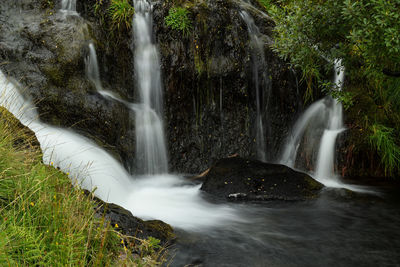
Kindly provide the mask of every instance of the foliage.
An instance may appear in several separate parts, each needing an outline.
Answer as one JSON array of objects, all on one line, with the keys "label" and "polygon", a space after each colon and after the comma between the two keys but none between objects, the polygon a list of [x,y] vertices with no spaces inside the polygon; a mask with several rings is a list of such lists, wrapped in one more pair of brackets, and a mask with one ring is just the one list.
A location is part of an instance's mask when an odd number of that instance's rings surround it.
[{"label": "foliage", "polygon": [[[0,266],[108,266],[133,264],[133,259],[127,256],[121,260],[121,255],[130,255],[126,246],[122,247],[120,243],[121,235],[115,231],[105,219],[97,217],[90,197],[77,187],[72,186],[70,178],[51,166],[45,166],[41,161],[41,154],[39,148],[35,146],[34,135],[20,125],[18,121],[5,109],[0,107],[0,252]],[[151,249],[147,255],[153,265],[149,265],[140,258],[136,260],[139,266],[157,266],[160,262],[155,260],[159,256]],[[138,243],[146,246],[149,241],[137,239]]]},{"label": "foliage", "polygon": [[388,174],[393,174],[394,171],[399,168],[400,164],[400,147],[396,144],[395,140],[394,129],[386,127],[382,125],[377,124],[373,124],[370,128],[371,133],[370,137],[370,142],[373,147],[377,149],[378,152],[381,156],[381,161],[384,166],[385,172]]},{"label": "foliage", "polygon": [[330,94],[331,94],[331,96],[341,102],[345,110],[347,110],[353,106],[354,104],[353,97],[354,99],[353,93],[351,92],[340,91],[336,90],[332,90]]},{"label": "foliage", "polygon": [[54,7],[54,0],[41,0],[41,8],[44,9],[48,9],[46,8],[53,9]]},{"label": "foliage", "polygon": [[[123,26],[125,26],[128,30],[131,26],[132,20],[134,13],[134,7],[127,1],[129,0],[111,0],[111,3],[108,9],[108,13],[111,19],[111,24],[114,29],[116,28],[119,29]],[[102,0],[97,4],[101,5]],[[95,8],[96,10],[96,5]]]},{"label": "foliage", "polygon": [[[314,0],[297,1],[293,0],[281,0],[275,5],[269,8],[269,13],[276,21],[274,50],[279,53],[281,57],[289,61],[292,66],[302,70],[302,79],[307,85],[306,101],[311,100],[314,90],[322,91],[330,79],[335,59],[340,58],[346,70],[346,85],[343,92],[330,92],[337,99],[341,101],[354,117],[355,123],[361,123],[363,114],[368,114],[368,120],[373,123],[370,138],[365,131],[364,142],[376,139],[376,134],[383,133],[388,133],[387,129],[391,129],[395,132],[400,132],[400,79],[392,74],[400,74],[400,15],[399,11],[400,0],[387,1],[383,0],[328,0],[324,1]],[[396,155],[388,156],[387,152],[395,153],[395,150],[388,149],[380,153],[383,161],[390,164],[396,163],[388,158],[396,158]],[[377,142],[372,142],[377,150],[388,148]],[[400,143],[397,136],[391,135],[393,144]],[[372,104],[368,106],[360,102],[371,98]],[[379,110],[379,116],[370,111]],[[387,128],[377,128],[373,125],[380,125]]]},{"label": "foliage", "polygon": [[101,8],[101,7],[103,4],[103,0],[96,0],[95,4],[94,5],[94,13],[98,15],[99,15]]},{"label": "foliage", "polygon": [[180,7],[174,7],[169,10],[169,14],[165,18],[165,24],[175,30],[181,31],[184,35],[188,35],[190,32],[192,27],[191,22],[189,18],[189,12],[187,9]]},{"label": "foliage", "polygon": [[273,7],[273,3],[272,5],[271,0],[258,0],[258,2],[266,11],[270,10],[271,7]]}]

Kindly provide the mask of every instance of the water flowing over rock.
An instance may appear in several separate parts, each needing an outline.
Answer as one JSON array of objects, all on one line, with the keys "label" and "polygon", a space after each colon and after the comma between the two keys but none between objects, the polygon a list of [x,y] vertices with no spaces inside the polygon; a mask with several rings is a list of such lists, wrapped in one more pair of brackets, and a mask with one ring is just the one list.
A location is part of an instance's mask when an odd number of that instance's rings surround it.
[{"label": "water flowing over rock", "polygon": [[[288,127],[288,122],[293,121],[295,115],[301,107],[301,98],[296,91],[296,78],[291,70],[270,48],[273,24],[271,19],[248,4],[244,6],[234,1],[206,1],[202,3],[195,3],[187,7],[192,25],[191,34],[185,36],[180,32],[172,29],[165,25],[164,20],[173,4],[168,2],[154,4],[154,31],[160,48],[161,64],[165,89],[165,109],[170,169],[180,172],[198,173],[208,168],[216,160],[236,153],[244,157],[258,158],[257,151],[260,147],[257,142],[257,123],[257,103],[260,103],[260,117],[264,121],[268,116],[271,129],[267,129],[267,123],[263,123],[263,136],[270,132],[264,143],[268,147],[269,161],[275,160]],[[239,12],[244,10],[254,18],[254,23],[259,29],[258,39],[262,45],[261,49],[264,54],[268,69],[271,92],[267,92],[268,86],[261,86],[261,81],[256,91],[252,54],[254,44],[249,36],[248,27]],[[259,65],[259,79],[264,75]],[[267,111],[267,102],[275,104],[269,106]],[[256,94],[259,90],[259,101]]]},{"label": "water flowing over rock", "polygon": [[[343,108],[341,103],[338,100],[334,99],[332,105],[329,111],[329,117],[326,128],[323,134],[319,151],[317,164],[315,176],[319,181],[328,186],[340,186],[340,183],[335,173],[335,165],[334,167],[336,156],[335,158],[336,151],[335,147],[338,134],[345,130],[343,123]],[[345,71],[343,66],[341,64],[341,60],[336,60],[334,68],[335,74],[334,84],[340,92],[343,86],[344,80],[344,75]]]},{"label": "water flowing over rock", "polygon": [[86,68],[86,74],[88,78],[92,83],[95,87],[98,92],[102,92],[103,91],[103,87],[100,78],[99,66],[98,63],[97,56],[94,44],[91,41],[88,46],[89,50],[88,54],[85,60]]},{"label": "water flowing over rock", "polygon": [[[291,167],[303,168],[305,167],[296,165],[296,161],[299,154],[299,150],[312,151],[306,154],[307,160],[312,161],[312,166],[313,170],[311,172],[317,180],[327,186],[340,187],[342,186],[335,174],[335,155],[336,151],[335,147],[337,135],[344,130],[342,108],[342,104],[332,97],[328,96],[311,105],[299,118],[293,128],[292,132],[289,136],[282,155],[281,163]],[[341,61],[336,59],[334,68],[335,72],[334,85],[340,91],[344,81],[344,69],[341,65]]]},{"label": "water flowing over rock", "polygon": [[70,15],[77,15],[78,13],[76,11],[76,0],[62,0],[61,3],[61,7],[60,11],[63,12],[64,12]]},{"label": "water flowing over rock", "polygon": [[137,86],[141,107],[136,113],[136,169],[137,173],[150,174],[166,173],[168,170],[167,152],[165,142],[162,119],[163,113],[163,103],[160,67],[159,58],[157,48],[152,39],[152,5],[146,0],[135,0],[134,4],[135,10],[135,14],[133,20],[133,26],[135,50],[134,55],[135,67],[135,71],[137,82]]},{"label": "water flowing over rock", "polygon": [[[129,118],[130,110],[124,104],[114,101],[110,101],[96,92],[95,87],[91,85],[85,74],[85,64],[84,60],[89,52],[88,47],[89,42],[96,39],[96,25],[78,16],[70,16],[66,17],[60,12],[45,10],[40,9],[40,1],[24,1],[6,1],[0,5],[0,19],[2,23],[2,29],[0,33],[0,60],[7,63],[1,65],[1,69],[7,74],[15,78],[24,86],[23,93],[37,105],[40,118],[44,121],[56,126],[70,127],[91,138],[112,152],[115,157],[124,162],[135,154],[134,127],[134,120]],[[120,83],[116,79],[111,89],[110,84],[107,80],[103,80],[104,90],[118,90]]]},{"label": "water flowing over rock", "polygon": [[[255,24],[253,18],[245,11],[240,11],[240,14],[245,22],[247,26],[251,43],[251,50],[252,68],[254,84],[254,88],[256,96],[256,133],[257,155],[258,159],[265,162],[266,160],[266,143],[265,139],[263,117],[260,110],[264,110],[264,104],[266,111],[268,108],[268,104],[266,105],[261,102],[261,100],[265,100],[268,102],[269,97],[271,88],[270,88],[270,83],[267,71],[267,65],[265,61],[264,48],[264,44],[259,38],[260,33],[258,28]],[[260,97],[260,94],[266,94],[266,97]],[[261,75],[258,73],[261,72]],[[267,125],[267,129],[269,128]]]},{"label": "water flowing over rock", "polygon": [[[160,54],[154,53],[156,46],[137,57],[132,57],[138,47],[131,48],[133,30],[117,40],[107,37],[106,29],[98,16],[93,13],[93,1],[76,1],[77,12],[82,16],[69,16],[65,18],[61,14],[35,8],[25,0],[17,3],[7,1],[1,7],[0,19],[5,22],[1,35],[1,59],[10,63],[0,66],[4,72],[16,78],[27,88],[25,92],[37,105],[41,119],[54,125],[74,128],[104,146],[131,171],[135,169],[131,164],[137,160],[136,141],[136,116],[131,116],[133,109],[128,103],[142,103],[134,108],[144,110],[149,123],[164,129],[161,119],[165,119],[167,142],[165,150],[170,152],[169,163],[171,171],[196,173],[203,170],[219,158],[237,153],[243,156],[257,158],[257,102],[266,103],[266,92],[260,92],[261,101],[257,101],[253,75],[253,63],[251,59],[251,43],[246,24],[240,14],[241,9],[247,11],[259,29],[259,38],[264,45],[264,53],[271,79],[272,90],[269,101],[279,105],[269,105],[271,134],[266,142],[271,155],[276,155],[288,126],[287,122],[292,120],[301,105],[300,98],[295,89],[296,79],[290,69],[270,49],[273,22],[254,8],[244,8],[231,1],[208,1],[203,5],[199,3],[189,7],[193,33],[186,37],[165,25],[164,19],[173,3],[156,2],[147,16],[153,15],[154,21],[147,28],[151,45],[158,44]],[[139,83],[146,85],[146,75],[139,76],[136,65],[132,69],[132,62],[139,60],[140,56],[159,57],[162,75],[149,77],[153,85],[162,80],[165,104],[150,103],[150,108],[143,108],[146,95],[140,93]],[[101,93],[85,74],[85,59],[90,52],[90,42],[96,47],[101,85],[104,89]],[[261,104],[260,117],[266,118],[266,111]],[[105,0],[103,8],[110,2]],[[208,29],[205,25],[214,25]],[[211,33],[215,38],[209,38]]]}]

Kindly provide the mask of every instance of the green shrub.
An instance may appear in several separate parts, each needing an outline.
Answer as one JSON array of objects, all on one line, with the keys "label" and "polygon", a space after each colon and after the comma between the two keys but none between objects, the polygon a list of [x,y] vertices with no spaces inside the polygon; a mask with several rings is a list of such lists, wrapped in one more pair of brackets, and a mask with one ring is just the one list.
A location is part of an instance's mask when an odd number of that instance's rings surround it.
[{"label": "green shrub", "polygon": [[165,17],[165,24],[175,30],[181,31],[184,35],[188,35],[190,33],[191,29],[191,22],[188,17],[189,13],[185,8],[179,7],[174,7],[169,10],[169,13],[167,17]]},{"label": "green shrub", "polygon": [[[108,9],[108,13],[111,19],[111,23],[113,28],[117,28],[119,30],[124,25],[127,29],[131,28],[132,20],[134,13],[134,7],[127,1],[129,0],[111,0],[111,3]],[[101,1],[100,4],[101,6]]]},{"label": "green shrub", "polygon": [[273,4],[272,5],[271,0],[257,0],[260,5],[266,10],[264,11],[269,11],[270,7],[271,8]]},{"label": "green shrub", "polygon": [[[368,145],[371,141],[378,150],[387,173],[397,168],[396,158],[398,157],[395,146],[387,146],[383,144],[400,144],[399,136],[394,134],[400,132],[400,80],[398,76],[400,72],[400,53],[399,0],[392,1],[376,0],[328,0],[324,1],[310,0],[297,1],[293,0],[270,1],[279,4],[270,6],[269,13],[276,23],[273,49],[284,59],[289,61],[292,67],[300,69],[302,73],[302,81],[308,86],[304,101],[311,100],[313,95],[320,95],[320,91],[327,87],[332,72],[334,59],[340,58],[346,70],[346,82],[342,92],[332,92],[328,89],[332,96],[342,102],[352,117],[348,120],[351,125],[363,128],[364,114],[368,121],[375,122],[376,126],[368,127],[372,131],[364,131],[362,137],[362,145]],[[367,106],[366,100],[372,100]]]},{"label": "green shrub", "polygon": [[373,124],[370,128],[371,133],[370,136],[370,143],[377,151],[381,158],[381,163],[383,164],[386,174],[393,174],[394,171],[400,167],[400,147],[396,144],[395,140],[394,129],[378,124]]}]

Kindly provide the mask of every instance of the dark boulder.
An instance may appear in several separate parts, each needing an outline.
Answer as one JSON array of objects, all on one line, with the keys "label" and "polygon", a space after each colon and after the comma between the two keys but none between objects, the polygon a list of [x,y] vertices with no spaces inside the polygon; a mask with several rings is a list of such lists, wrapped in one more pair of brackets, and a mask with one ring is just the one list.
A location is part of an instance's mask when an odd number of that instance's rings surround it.
[{"label": "dark boulder", "polygon": [[314,198],[323,187],[323,185],[312,178],[308,175],[294,170],[283,165],[266,163],[235,157],[233,158],[227,158],[219,160],[209,171],[205,176],[201,190],[218,197],[223,197],[232,200],[284,200],[291,201],[304,200]]}]

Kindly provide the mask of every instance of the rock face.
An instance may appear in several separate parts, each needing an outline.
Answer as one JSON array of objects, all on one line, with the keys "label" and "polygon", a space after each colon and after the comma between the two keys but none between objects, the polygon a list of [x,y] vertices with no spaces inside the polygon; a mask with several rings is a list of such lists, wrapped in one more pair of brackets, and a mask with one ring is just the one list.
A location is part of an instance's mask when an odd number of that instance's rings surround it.
[{"label": "rock face", "polygon": [[160,49],[164,77],[167,131],[169,144],[171,170],[194,173],[204,170],[218,159],[237,153],[244,157],[256,158],[256,142],[255,137],[256,121],[256,96],[251,55],[251,45],[246,23],[240,15],[241,10],[246,10],[254,19],[260,31],[259,38],[264,41],[265,66],[260,66],[257,70],[260,77],[266,71],[270,84],[259,91],[261,98],[261,110],[267,149],[267,159],[274,160],[297,111],[301,108],[301,97],[297,89],[295,75],[287,66],[270,48],[274,22],[262,12],[248,4],[241,6],[238,2],[227,0],[194,2],[183,5],[187,8],[192,27],[189,34],[185,35],[168,27],[163,20],[174,5],[171,1],[159,1],[154,7],[154,30]]},{"label": "rock face", "polygon": [[[109,148],[116,156],[124,161],[131,157],[134,149],[133,128],[129,109],[120,103],[106,99],[98,94],[86,78],[84,61],[88,51],[88,43],[92,41],[96,42],[96,27],[91,23],[78,16],[67,16],[57,11],[58,6],[52,8],[46,4],[52,2],[37,0],[33,1],[23,0],[19,1],[7,0],[0,5],[0,56],[1,68],[6,74],[15,78],[22,84],[24,93],[36,104],[42,120],[48,123],[59,126],[70,127],[96,140],[100,144]],[[117,91],[121,83],[114,82],[112,90]],[[104,88],[111,90],[110,84],[104,81]]]},{"label": "rock face", "polygon": [[[165,112],[164,124],[167,136],[171,171],[194,173],[204,170],[218,159],[236,153],[246,157],[255,157],[256,99],[251,56],[251,44],[246,25],[239,13],[245,9],[254,19],[260,31],[259,38],[263,41],[266,66],[259,66],[257,71],[260,75],[266,70],[270,85],[259,91],[268,159],[273,161],[296,113],[301,109],[301,97],[296,86],[296,77],[286,64],[275,55],[270,48],[273,23],[270,18],[253,6],[229,0],[190,1],[185,4],[174,1],[157,1],[153,9],[154,19],[153,32],[160,49],[161,66],[163,73]],[[110,0],[104,0],[97,13],[94,7],[96,0],[78,1],[77,10],[81,16],[66,17],[58,11],[61,1],[27,0],[4,0],[0,6],[0,69],[20,81],[27,96],[31,97],[36,104],[42,120],[53,125],[69,127],[95,140],[114,154],[129,170],[135,157],[135,140],[133,115],[123,104],[100,96],[85,77],[85,59],[89,42],[93,42],[96,47],[104,89],[119,93],[125,100],[135,102],[134,76],[131,33],[128,28],[118,32],[109,30],[110,18],[106,13]],[[192,26],[188,36],[165,25],[165,17],[174,4],[187,7]]]},{"label": "rock face", "polygon": [[283,165],[263,163],[263,162],[251,160],[236,157],[234,158],[227,158],[219,160],[209,171],[204,178],[205,179],[201,189],[206,192],[218,197],[223,197],[232,200],[282,200],[293,201],[314,198],[318,193],[322,189],[323,185],[311,178],[309,175],[295,171]]}]

